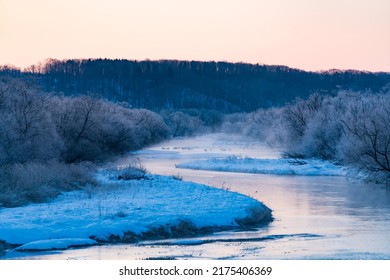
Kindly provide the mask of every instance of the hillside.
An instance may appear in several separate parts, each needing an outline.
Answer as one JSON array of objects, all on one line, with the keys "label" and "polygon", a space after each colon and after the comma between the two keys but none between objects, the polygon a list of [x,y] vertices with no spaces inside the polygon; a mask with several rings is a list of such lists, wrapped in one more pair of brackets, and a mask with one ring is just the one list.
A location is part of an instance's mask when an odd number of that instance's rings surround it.
[{"label": "hillside", "polygon": [[333,95],[340,90],[367,91],[378,92],[390,84],[390,73],[376,73],[356,71],[342,71],[334,70],[323,72],[308,72],[283,66],[272,66],[237,63],[163,60],[159,61],[142,61],[95,59],[83,60],[49,60],[44,64],[34,65],[22,71],[8,67],[0,67],[0,75],[9,75],[35,79],[44,90],[73,95],[84,94],[99,97],[118,102],[127,102],[132,108],[145,108],[153,110],[195,108],[213,109],[223,112],[248,112],[262,107],[266,108],[282,105],[292,101],[297,97],[304,98],[315,92]]}]

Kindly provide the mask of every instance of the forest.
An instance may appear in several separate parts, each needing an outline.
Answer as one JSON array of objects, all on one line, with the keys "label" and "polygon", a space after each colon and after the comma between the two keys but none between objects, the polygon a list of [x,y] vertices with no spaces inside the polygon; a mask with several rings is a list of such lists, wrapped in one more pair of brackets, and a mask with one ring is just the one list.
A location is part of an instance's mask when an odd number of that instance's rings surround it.
[{"label": "forest", "polygon": [[0,67],[0,75],[6,74],[25,79],[31,79],[47,92],[61,93],[66,96],[86,95],[109,100],[115,102],[127,102],[131,108],[141,108],[156,111],[167,109],[201,109],[214,110],[225,113],[244,112],[250,112],[262,108],[267,108],[284,105],[297,97],[305,99],[311,94],[316,93],[335,95],[341,90],[364,91],[378,92],[390,82],[390,73],[374,73],[350,70],[346,71],[335,70],[319,72],[309,72],[282,66],[257,65],[241,63],[163,60],[159,61],[148,61],[112,60],[107,59],[59,60],[50,59],[41,64],[33,65],[23,70],[10,66]]},{"label": "forest", "polygon": [[219,131],[239,133],[281,148],[285,157],[303,160],[307,158],[318,158],[353,167],[356,172],[361,172],[367,180],[383,183],[390,183],[390,74],[348,71],[307,72],[282,66],[249,65],[241,63],[178,61],[89,60],[49,60],[43,64],[35,65],[23,70],[10,66],[1,66],[0,71],[0,181],[0,206],[13,207],[33,202],[41,202],[57,196],[60,192],[94,184],[93,171],[101,163],[114,157],[172,137],[193,135],[197,133]]}]

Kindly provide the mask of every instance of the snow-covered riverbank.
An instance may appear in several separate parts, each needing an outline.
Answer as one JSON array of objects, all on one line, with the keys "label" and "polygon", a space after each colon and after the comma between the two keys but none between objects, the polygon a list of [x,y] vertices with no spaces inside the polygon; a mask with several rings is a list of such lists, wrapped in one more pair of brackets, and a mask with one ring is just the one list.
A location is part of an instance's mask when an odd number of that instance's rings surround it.
[{"label": "snow-covered riverbank", "polygon": [[100,172],[97,177],[102,186],[94,189],[75,191],[63,194],[50,203],[32,204],[23,207],[11,208],[0,208],[0,239],[10,244],[21,245],[15,250],[34,250],[65,249],[69,247],[94,245],[100,242],[134,242],[144,239],[154,239],[196,235],[222,229],[254,226],[270,222],[272,218],[270,209],[260,202],[247,196],[241,194],[194,183],[177,180],[171,177],[163,176],[147,175],[145,179],[139,180],[120,180],[108,172]]},{"label": "snow-covered riverbank", "polygon": [[257,174],[291,175],[320,176],[342,176],[348,174],[343,167],[327,161],[310,159],[301,160],[289,159],[263,159],[232,156],[222,158],[212,158],[205,160],[198,160],[177,164],[176,167],[181,168],[200,170],[205,170],[229,172],[254,173]]}]

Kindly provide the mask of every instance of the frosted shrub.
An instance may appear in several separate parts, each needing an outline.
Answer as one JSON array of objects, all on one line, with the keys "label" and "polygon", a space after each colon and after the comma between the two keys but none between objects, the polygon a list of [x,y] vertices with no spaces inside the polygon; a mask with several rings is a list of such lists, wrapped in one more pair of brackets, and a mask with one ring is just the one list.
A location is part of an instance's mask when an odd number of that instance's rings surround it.
[{"label": "frosted shrub", "polygon": [[172,177],[174,180],[181,181],[183,180],[183,176],[179,174],[176,174],[172,175]]},{"label": "frosted shrub", "polygon": [[146,174],[147,174],[147,170],[141,163],[139,159],[137,159],[128,165],[124,167],[112,170],[111,171],[118,180],[135,180],[144,179]]}]

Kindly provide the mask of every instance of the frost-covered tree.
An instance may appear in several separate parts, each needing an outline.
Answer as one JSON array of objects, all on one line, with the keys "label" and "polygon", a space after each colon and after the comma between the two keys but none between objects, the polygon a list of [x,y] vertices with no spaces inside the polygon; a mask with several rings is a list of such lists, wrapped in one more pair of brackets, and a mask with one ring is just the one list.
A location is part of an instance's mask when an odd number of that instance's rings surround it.
[{"label": "frost-covered tree", "polygon": [[283,132],[283,142],[287,149],[286,153],[291,156],[304,156],[302,144],[306,134],[307,136],[308,129],[313,127],[311,123],[315,117],[322,108],[323,102],[323,96],[317,93],[312,95],[306,100],[297,99],[294,103],[288,105],[283,108],[282,116]]},{"label": "frost-covered tree", "polygon": [[369,173],[373,179],[380,181],[390,181],[390,94],[369,95],[365,94],[348,100],[348,108],[342,120],[344,128],[344,134],[339,144],[339,156],[345,163],[356,166]]},{"label": "frost-covered tree", "polygon": [[0,94],[1,92],[0,100],[1,104],[0,111],[0,162],[4,163],[25,162],[35,160],[46,160],[57,157],[62,144],[61,140],[58,136],[56,129],[52,121],[49,107],[48,96],[41,93],[33,87],[28,86],[23,82],[19,80],[11,80],[6,83],[1,85]]},{"label": "frost-covered tree", "polygon": [[169,134],[169,129],[160,115],[145,109],[130,109],[125,106],[87,96],[68,97],[62,96],[56,96],[42,92],[35,87],[19,80],[11,79],[1,79],[0,84],[0,164],[11,163],[22,163],[32,161],[37,161],[41,162],[54,159],[70,163],[74,162],[103,160],[115,154],[142,148],[146,145],[165,139]]},{"label": "frost-covered tree", "polygon": [[343,129],[341,119],[345,111],[344,101],[342,97],[336,97],[324,96],[322,100],[321,106],[317,108],[315,112],[307,122],[306,128],[300,142],[297,146],[301,153],[307,157],[312,157],[330,160],[336,159],[337,150],[337,146],[341,138]]},{"label": "frost-covered tree", "polygon": [[83,96],[72,98],[64,97],[56,99],[57,109],[53,114],[59,133],[64,140],[64,148],[62,154],[63,159],[67,162],[72,162],[86,160],[102,160],[114,154],[142,148],[146,145],[159,141],[167,137],[168,133],[168,129],[160,116],[148,110],[129,109],[113,103],[100,100],[89,97]]},{"label": "frost-covered tree", "polygon": [[172,112],[165,115],[165,121],[169,127],[172,135],[174,137],[181,136],[185,136],[192,135],[198,132],[202,125],[202,121],[197,117],[194,117],[180,111],[175,111],[177,112]]},{"label": "frost-covered tree", "polygon": [[128,110],[123,114],[130,120],[131,120],[138,129],[138,134],[139,140],[143,143],[142,146],[150,144],[155,143],[164,139],[169,135],[169,128],[165,123],[162,117],[156,113],[145,109],[134,109],[132,110]]}]

